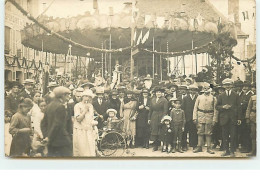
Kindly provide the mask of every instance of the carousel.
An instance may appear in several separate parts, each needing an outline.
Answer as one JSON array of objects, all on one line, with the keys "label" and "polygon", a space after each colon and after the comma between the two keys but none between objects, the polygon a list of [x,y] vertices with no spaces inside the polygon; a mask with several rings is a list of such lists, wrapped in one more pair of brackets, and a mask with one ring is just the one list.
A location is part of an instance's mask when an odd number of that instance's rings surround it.
[{"label": "carousel", "polygon": [[[235,40],[236,36],[235,25],[215,9],[211,4],[204,0],[193,0],[177,1],[164,0],[159,2],[155,0],[139,0],[126,3],[122,11],[118,13],[113,13],[113,8],[109,8],[109,14],[102,14],[96,5],[94,13],[87,12],[83,15],[67,18],[54,18],[43,15],[35,19],[13,0],[8,0],[33,22],[25,27],[22,33],[22,44],[30,48],[40,51],[55,54],[65,54],[65,63],[69,63],[68,73],[71,73],[72,68],[77,68],[78,60],[82,58],[88,58],[95,62],[96,75],[98,74],[103,78],[109,77],[118,78],[133,78],[139,76],[145,76],[149,74],[153,79],[156,74],[163,80],[163,76],[170,74],[172,71],[170,67],[172,62],[171,57],[178,57],[175,66],[182,63],[185,67],[184,61],[185,55],[194,55],[207,52],[208,46],[214,42],[215,37],[219,30],[219,25],[222,24],[224,31],[230,32]],[[196,57],[193,62],[196,64]]]}]

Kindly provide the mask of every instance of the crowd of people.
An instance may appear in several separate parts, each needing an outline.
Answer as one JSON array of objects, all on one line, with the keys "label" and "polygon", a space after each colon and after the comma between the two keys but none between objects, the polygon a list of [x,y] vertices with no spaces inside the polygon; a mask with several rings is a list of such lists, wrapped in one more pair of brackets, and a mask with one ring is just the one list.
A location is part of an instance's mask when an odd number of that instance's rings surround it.
[{"label": "crowd of people", "polygon": [[191,77],[182,82],[171,79],[163,83],[148,76],[141,80],[125,80],[112,87],[102,83],[96,84],[89,81],[79,79],[73,83],[62,86],[55,82],[50,82],[48,86],[49,92],[44,94],[39,90],[34,88],[34,80],[26,79],[22,85],[15,81],[11,83],[10,88],[5,91],[5,122],[10,123],[9,132],[12,136],[10,151],[10,156],[57,157],[93,157],[98,155],[99,148],[97,144],[99,136],[99,130],[106,128],[113,130],[119,130],[124,134],[128,148],[134,148],[141,147],[148,150],[151,146],[153,151],[158,151],[172,153],[178,152],[182,153],[192,149],[194,153],[202,152],[206,145],[206,151],[214,156],[214,149],[223,151],[222,156],[229,156],[234,157],[237,150],[247,153],[251,156],[256,155],[256,85],[248,82],[234,81],[228,78],[222,81],[221,85],[213,85],[206,83],[196,83]]}]

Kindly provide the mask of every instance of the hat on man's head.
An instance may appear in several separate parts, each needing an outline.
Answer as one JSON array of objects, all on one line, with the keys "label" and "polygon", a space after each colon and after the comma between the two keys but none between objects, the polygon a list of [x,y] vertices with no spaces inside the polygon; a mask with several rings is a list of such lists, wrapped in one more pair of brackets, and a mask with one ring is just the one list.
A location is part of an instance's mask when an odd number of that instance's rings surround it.
[{"label": "hat on man's head", "polygon": [[116,89],[112,89],[114,90],[111,90],[111,95],[118,95],[118,91]]},{"label": "hat on man's head", "polygon": [[242,87],[244,85],[243,81],[239,80],[235,81],[234,82],[234,86],[237,87]]},{"label": "hat on man's head", "polygon": [[50,88],[53,87],[57,87],[59,85],[55,82],[50,82],[48,86],[46,87]]},{"label": "hat on man's head", "polygon": [[180,90],[187,90],[187,85],[181,85],[177,88]]},{"label": "hat on man's head", "polygon": [[131,90],[126,90],[125,93],[128,94],[132,94],[135,93]]},{"label": "hat on man's head", "polygon": [[143,88],[141,93],[149,93],[149,90],[147,88]]},{"label": "hat on man's head", "polygon": [[110,93],[111,92],[110,88],[106,88],[104,91],[104,93]]},{"label": "hat on man's head", "polygon": [[84,90],[84,89],[80,87],[76,89],[76,92],[83,92]]},{"label": "hat on man's head", "polygon": [[105,91],[103,87],[97,87],[96,90],[96,94],[104,94]]},{"label": "hat on man's head", "polygon": [[199,89],[198,86],[193,84],[193,85],[188,86],[188,90],[193,90],[197,91]]},{"label": "hat on man's head", "polygon": [[32,84],[33,85],[35,81],[32,79],[26,79],[23,83],[24,85],[28,84]]},{"label": "hat on man's head", "polygon": [[178,89],[178,85],[174,83],[169,83],[168,85],[167,83],[167,88],[169,88],[176,87],[174,88]]},{"label": "hat on man's head", "polygon": [[166,90],[160,86],[156,86],[155,88],[154,86],[153,92],[158,92],[156,91],[164,92]]},{"label": "hat on man's head", "polygon": [[229,78],[227,78],[223,80],[222,83],[223,85],[232,84],[235,82],[231,79]]},{"label": "hat on man's head", "polygon": [[56,98],[59,98],[65,94],[70,94],[71,92],[69,89],[63,86],[59,86],[55,88],[54,88],[53,92]]}]

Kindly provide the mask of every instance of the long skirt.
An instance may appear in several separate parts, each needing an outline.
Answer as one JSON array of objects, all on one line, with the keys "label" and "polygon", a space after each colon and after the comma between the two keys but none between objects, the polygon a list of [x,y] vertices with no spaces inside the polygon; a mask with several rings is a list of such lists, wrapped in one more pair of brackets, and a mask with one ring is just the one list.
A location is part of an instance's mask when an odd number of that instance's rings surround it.
[{"label": "long skirt", "polygon": [[80,157],[92,157],[96,156],[95,147],[96,149],[95,137],[96,137],[93,130],[89,130],[81,129],[74,128],[73,133],[73,156]]},{"label": "long skirt", "polygon": [[30,155],[31,143],[31,139],[29,134],[25,133],[26,134],[20,133],[19,133],[14,136],[13,137],[10,150],[10,156],[17,156],[15,157],[24,156],[28,156]]}]

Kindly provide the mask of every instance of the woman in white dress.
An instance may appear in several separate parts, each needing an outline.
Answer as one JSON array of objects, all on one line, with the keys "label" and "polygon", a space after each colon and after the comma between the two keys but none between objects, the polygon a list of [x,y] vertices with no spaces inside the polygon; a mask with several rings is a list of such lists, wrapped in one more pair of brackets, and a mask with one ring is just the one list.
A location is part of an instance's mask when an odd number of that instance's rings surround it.
[{"label": "woman in white dress", "polygon": [[76,104],[74,108],[74,113],[75,117],[73,129],[73,155],[77,157],[92,157],[96,156],[96,137],[97,139],[96,130],[96,126],[98,122],[94,120],[94,110],[92,105],[91,103],[94,93],[90,90],[85,90],[82,94],[82,101]]}]

